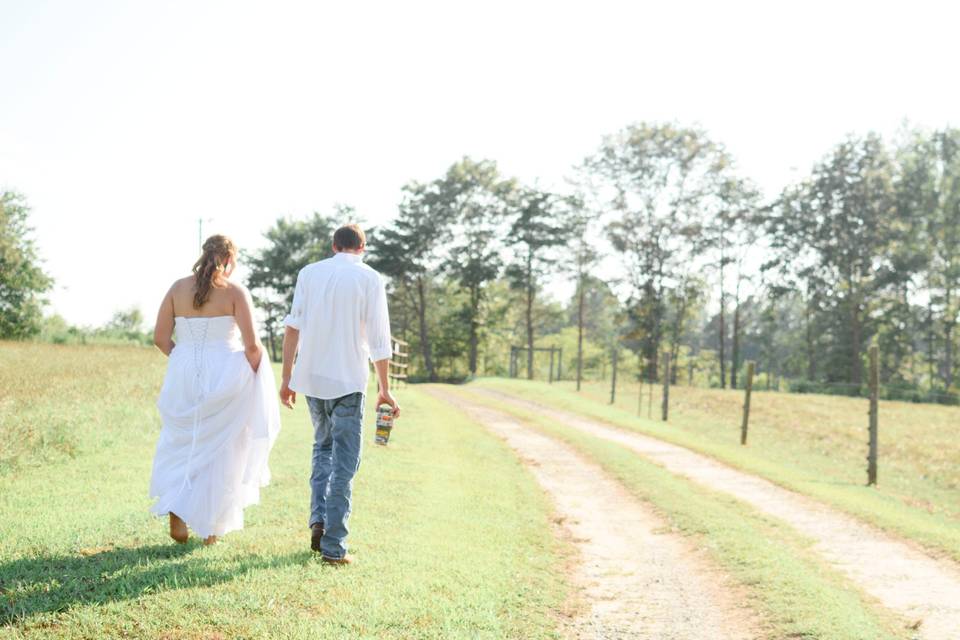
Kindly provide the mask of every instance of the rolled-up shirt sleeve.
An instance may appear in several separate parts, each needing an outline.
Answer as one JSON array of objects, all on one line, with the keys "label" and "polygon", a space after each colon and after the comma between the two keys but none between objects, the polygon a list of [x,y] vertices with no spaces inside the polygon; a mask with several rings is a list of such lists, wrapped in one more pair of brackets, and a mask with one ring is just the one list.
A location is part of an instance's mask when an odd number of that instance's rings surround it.
[{"label": "rolled-up shirt sleeve", "polygon": [[295,329],[300,330],[306,302],[304,276],[303,269],[298,273],[291,310],[283,321],[285,325]]},{"label": "rolled-up shirt sleeve", "polygon": [[373,280],[365,322],[370,358],[374,362],[391,358],[393,350],[386,292],[382,278],[378,274]]}]

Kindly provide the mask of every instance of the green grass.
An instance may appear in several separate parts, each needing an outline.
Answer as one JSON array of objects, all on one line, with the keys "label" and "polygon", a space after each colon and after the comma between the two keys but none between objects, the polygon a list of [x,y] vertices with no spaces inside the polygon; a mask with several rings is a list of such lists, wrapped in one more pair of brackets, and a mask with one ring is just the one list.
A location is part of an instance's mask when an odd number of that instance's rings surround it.
[{"label": "green grass", "polygon": [[[166,522],[149,517],[147,493],[151,461],[159,425],[153,403],[162,378],[163,360],[147,350],[60,347],[0,344],[0,371],[5,411],[0,434],[5,441],[11,432],[33,434],[30,447],[17,447],[0,476],[0,638],[348,638],[555,638],[555,612],[567,595],[558,567],[563,548],[550,534],[550,507],[539,488],[505,445],[446,405],[409,388],[399,392],[405,412],[387,449],[374,446],[368,416],[363,464],[356,480],[350,543],[358,563],[346,568],[323,566],[309,550],[307,482],[312,432],[304,405],[284,414],[283,430],[270,459],[274,482],[262,491],[261,504],[246,510],[246,529],[228,535],[220,545],[206,549],[195,540],[178,547],[166,537]],[[49,425],[33,422],[44,415],[60,415],[63,439],[48,438]]]},{"label": "green grass", "polygon": [[[121,436],[125,439],[146,433],[144,429],[156,421],[154,403],[167,361],[156,349],[112,346],[97,347],[75,346],[58,346],[25,342],[0,342],[0,474],[18,469],[61,461],[110,446]],[[154,431],[145,429],[154,438]]]},{"label": "green grass", "polygon": [[[945,552],[960,561],[960,455],[960,440],[955,436],[960,419],[960,408],[882,401],[880,409],[880,482],[878,487],[865,487],[867,401],[843,397],[755,392],[751,404],[751,425],[748,447],[739,445],[742,392],[671,387],[671,415],[669,423],[637,416],[637,385],[619,388],[616,406],[608,405],[609,390],[600,383],[587,383],[578,395],[570,382],[550,384],[522,380],[486,378],[475,382],[478,386],[505,391],[643,433],[696,450],[798,492],[817,498],[876,526],[917,541],[935,552]],[[654,405],[659,408],[659,390],[654,395]],[[643,413],[646,417],[647,397],[645,392]]]},{"label": "green grass", "polygon": [[728,495],[707,489],[674,475],[619,445],[564,426],[537,414],[502,403],[488,397],[459,391],[470,398],[509,412],[543,432],[561,439],[598,463],[637,497],[653,506],[667,521],[672,529],[694,538],[745,590],[751,607],[760,613],[769,626],[764,636],[774,638],[802,638],[832,640],[871,640],[912,637],[898,620],[875,604],[823,561],[811,548],[812,542],[778,520],[764,515]]}]

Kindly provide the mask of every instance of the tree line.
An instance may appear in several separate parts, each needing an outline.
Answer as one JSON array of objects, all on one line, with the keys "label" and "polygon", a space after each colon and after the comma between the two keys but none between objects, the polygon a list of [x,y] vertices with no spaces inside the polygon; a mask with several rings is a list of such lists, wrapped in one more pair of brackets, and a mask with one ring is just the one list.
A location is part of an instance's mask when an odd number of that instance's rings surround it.
[{"label": "tree line", "polygon": [[[563,346],[563,370],[570,376],[606,376],[614,349],[638,377],[658,379],[662,372],[661,355],[670,352],[673,379],[721,387],[738,387],[746,359],[756,361],[767,386],[814,390],[837,388],[856,393],[864,383],[864,354],[871,341],[880,344],[883,383],[917,399],[951,397],[955,389],[960,259],[960,129],[906,129],[889,141],[874,133],[850,136],[835,144],[804,176],[765,198],[724,146],[699,127],[639,122],[603,138],[594,152],[573,167],[563,190],[544,189],[503,174],[494,161],[463,158],[433,180],[404,185],[395,217],[369,232],[369,263],[387,276],[394,333],[411,344],[411,376],[428,380],[507,373],[510,346],[524,347],[523,376],[543,375],[533,347]],[[357,213],[345,207],[303,219],[279,218],[266,233],[264,248],[243,256],[250,269],[249,286],[264,316],[265,339],[275,357],[298,268],[329,255],[332,230]],[[23,337],[37,326],[23,320],[37,305],[11,294],[10,281],[30,284],[41,293],[49,284],[42,272],[8,265],[31,263],[32,244],[7,241],[25,224],[22,199],[4,194],[0,323],[4,337]],[[544,289],[563,279],[574,292],[569,300],[555,300]]]},{"label": "tree line", "polygon": [[[502,174],[494,161],[463,158],[434,180],[405,185],[396,217],[372,233],[369,262],[389,278],[394,331],[413,345],[415,375],[429,380],[507,372],[509,346],[525,346],[525,376],[537,374],[534,346],[564,345],[565,371],[604,376],[613,349],[635,354],[633,374],[657,380],[662,371],[661,354],[669,352],[675,364],[672,376],[721,387],[738,387],[745,359],[756,360],[769,385],[789,380],[795,389],[848,388],[854,393],[864,384],[864,354],[870,341],[881,345],[883,382],[911,397],[952,393],[955,379],[960,251],[956,236],[960,219],[960,131],[906,130],[891,142],[874,133],[847,137],[831,149],[805,175],[772,198],[765,198],[724,146],[700,128],[642,122],[605,137],[596,150],[572,170],[565,192],[546,191]],[[275,336],[291,294],[292,280],[270,285],[271,273],[294,274],[295,268],[275,270],[271,259],[302,263],[307,253],[324,254],[329,233],[345,212],[303,221],[280,220],[267,234],[272,246],[252,259],[260,265],[249,281],[265,308],[280,302],[270,333]],[[543,295],[545,285],[560,278],[572,282],[572,300],[556,301]],[[300,240],[312,233],[324,240],[316,251]]]}]

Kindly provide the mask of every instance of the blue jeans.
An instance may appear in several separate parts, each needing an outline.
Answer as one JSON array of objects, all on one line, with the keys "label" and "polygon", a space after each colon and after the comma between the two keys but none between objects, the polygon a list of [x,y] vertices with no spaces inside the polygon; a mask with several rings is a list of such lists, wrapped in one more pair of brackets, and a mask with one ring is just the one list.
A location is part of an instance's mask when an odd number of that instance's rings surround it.
[{"label": "blue jeans", "polygon": [[364,407],[364,394],[359,392],[333,399],[320,399],[307,396],[306,400],[315,430],[315,438],[312,457],[310,526],[319,523],[324,524],[324,534],[321,541],[322,556],[338,559],[344,557],[348,551],[345,542],[348,532],[348,521],[351,510],[351,499],[353,479],[359,467],[361,454],[361,429]]}]

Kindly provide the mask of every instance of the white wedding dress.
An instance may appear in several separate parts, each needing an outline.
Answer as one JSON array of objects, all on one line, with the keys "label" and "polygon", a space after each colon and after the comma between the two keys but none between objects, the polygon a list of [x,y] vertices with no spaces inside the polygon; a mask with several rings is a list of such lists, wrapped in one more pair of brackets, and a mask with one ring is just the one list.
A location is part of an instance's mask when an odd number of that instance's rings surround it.
[{"label": "white wedding dress", "polygon": [[255,374],[245,356],[238,326],[233,316],[175,318],[175,347],[170,355],[166,375],[157,403],[162,422],[162,428],[156,450],[149,495],[158,499],[150,511],[156,515],[177,514],[199,537],[220,536],[243,527],[243,508],[259,502],[259,489],[269,483],[268,455],[281,427],[274,374],[266,356]]}]

